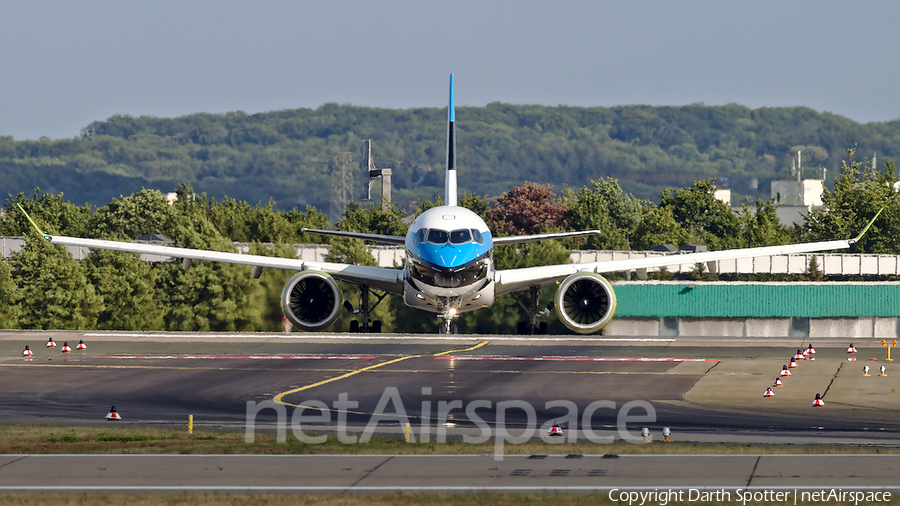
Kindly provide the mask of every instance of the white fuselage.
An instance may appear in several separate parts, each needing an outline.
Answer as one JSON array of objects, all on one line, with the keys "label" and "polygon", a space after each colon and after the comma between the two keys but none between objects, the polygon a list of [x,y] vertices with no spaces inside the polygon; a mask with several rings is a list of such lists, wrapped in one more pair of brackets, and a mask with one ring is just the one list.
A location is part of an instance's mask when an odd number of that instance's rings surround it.
[{"label": "white fuselage", "polygon": [[492,237],[484,220],[468,209],[456,206],[440,206],[426,211],[413,222],[406,237],[405,244],[407,259],[404,287],[404,302],[409,306],[449,316],[490,306],[494,303],[494,270],[492,260],[493,246]]}]

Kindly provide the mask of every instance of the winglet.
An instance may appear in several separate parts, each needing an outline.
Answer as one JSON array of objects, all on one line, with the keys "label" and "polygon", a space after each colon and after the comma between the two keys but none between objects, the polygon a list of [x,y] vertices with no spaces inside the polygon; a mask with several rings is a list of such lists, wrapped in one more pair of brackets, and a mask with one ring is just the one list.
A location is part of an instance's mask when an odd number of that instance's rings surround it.
[{"label": "winglet", "polygon": [[26,217],[31,224],[39,233],[42,236],[46,239],[50,239],[50,236],[44,233],[35,222],[28,214],[25,210],[21,205],[22,204],[17,203],[17,205],[22,212]]},{"label": "winglet", "polygon": [[854,238],[848,241],[850,244],[854,244],[860,240],[873,224],[878,217],[885,208],[881,208],[876,215],[872,218],[861,232]]}]

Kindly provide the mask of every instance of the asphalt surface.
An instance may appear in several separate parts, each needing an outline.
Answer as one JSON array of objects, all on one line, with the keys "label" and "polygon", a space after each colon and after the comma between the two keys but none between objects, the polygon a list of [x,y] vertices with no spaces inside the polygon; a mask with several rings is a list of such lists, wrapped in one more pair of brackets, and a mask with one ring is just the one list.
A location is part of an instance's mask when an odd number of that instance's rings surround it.
[{"label": "asphalt surface", "polygon": [[[479,432],[479,420],[493,427],[501,414],[511,431],[558,422],[577,435],[586,429],[622,438],[616,424],[627,402],[648,402],[656,417],[625,425],[632,438],[645,426],[658,438],[662,427],[670,427],[676,440],[773,442],[829,440],[894,445],[900,442],[900,366],[868,358],[884,358],[885,351],[876,340],[856,340],[857,362],[847,362],[845,338],[816,341],[816,361],[803,361],[771,400],[762,396],[792,354],[809,344],[799,340],[646,338],[612,340],[580,337],[446,336],[367,336],[312,334],[25,332],[0,331],[0,422],[99,424],[111,405],[116,405],[125,422],[146,425],[182,425],[191,413],[197,426],[244,428],[249,403],[277,399],[291,407],[319,401],[332,408],[344,393],[353,406],[338,409],[330,422],[310,424],[315,428],[334,431],[338,411],[345,416],[350,430],[361,430],[372,421],[380,401],[387,415],[403,409],[414,429],[433,434],[442,429],[452,438]],[[381,416],[377,431],[401,433],[401,419]],[[261,410],[255,418],[261,429],[278,421],[275,410]],[[521,407],[498,408],[497,402],[521,401],[534,409],[533,416]],[[61,354],[64,340],[73,348],[83,338],[89,349]],[[445,419],[438,414],[439,404],[458,402]],[[817,392],[823,395],[827,406],[815,409],[809,405]],[[490,405],[475,410],[476,420],[467,409],[479,401]],[[26,344],[35,352],[29,361],[20,356]],[[635,416],[652,414],[639,406],[626,413]],[[53,337],[59,347],[44,348],[47,337]],[[871,364],[871,377],[862,377],[861,369]],[[881,364],[887,367],[887,377],[877,375]],[[567,420],[572,404],[578,416]]]},{"label": "asphalt surface", "polygon": [[[820,503],[825,494],[845,494],[836,504],[883,502],[887,490],[895,497],[900,490],[895,476],[900,468],[900,455],[757,455],[585,456],[509,456],[499,462],[490,456],[436,455],[334,455],[330,456],[274,455],[0,455],[0,491],[87,492],[173,492],[178,491],[334,493],[416,491],[420,492],[511,491],[593,492],[605,494],[616,501],[628,501],[627,491],[656,492],[645,504],[718,500],[743,504],[750,501]],[[816,501],[813,494],[824,494]],[[632,496],[636,505],[641,498]],[[855,492],[863,496],[846,496]]]}]

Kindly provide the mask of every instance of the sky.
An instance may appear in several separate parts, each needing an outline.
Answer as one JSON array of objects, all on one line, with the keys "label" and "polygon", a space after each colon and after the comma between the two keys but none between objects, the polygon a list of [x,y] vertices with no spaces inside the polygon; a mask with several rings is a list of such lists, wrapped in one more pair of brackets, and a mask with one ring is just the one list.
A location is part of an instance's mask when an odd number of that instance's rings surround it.
[{"label": "sky", "polygon": [[152,2],[31,0],[24,2],[0,2],[0,134],[20,139],[73,138],[89,123],[116,115],[174,117],[198,112],[261,111],[317,107],[327,102],[389,108],[446,107],[448,75],[455,72],[457,106],[482,106],[490,102],[580,106],[722,104],[735,103],[751,107],[805,106],[864,122],[900,119],[900,38],[895,34],[900,2],[776,1],[489,1],[229,1],[156,0]]}]

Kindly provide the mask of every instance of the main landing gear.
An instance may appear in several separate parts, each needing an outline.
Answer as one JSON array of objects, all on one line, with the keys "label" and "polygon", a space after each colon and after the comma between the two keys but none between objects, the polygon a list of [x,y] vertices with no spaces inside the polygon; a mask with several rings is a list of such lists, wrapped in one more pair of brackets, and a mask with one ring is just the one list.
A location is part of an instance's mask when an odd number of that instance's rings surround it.
[{"label": "main landing gear", "polygon": [[513,293],[511,294],[525,311],[528,319],[527,321],[521,321],[517,324],[516,333],[522,335],[545,335],[548,331],[548,322],[537,322],[537,318],[549,315],[553,307],[553,301],[544,310],[540,306],[541,286],[533,286],[526,292]]},{"label": "main landing gear", "polygon": [[[381,333],[382,329],[382,322],[377,320],[370,322],[370,314],[381,302],[389,294],[386,292],[379,293],[371,290],[368,286],[359,285],[359,309],[355,310],[350,302],[345,300],[343,305],[349,314],[354,315],[359,315],[359,320],[354,320],[350,322],[350,327],[349,331],[352,333]],[[369,305],[369,294],[373,295],[376,299],[375,304]]]}]

